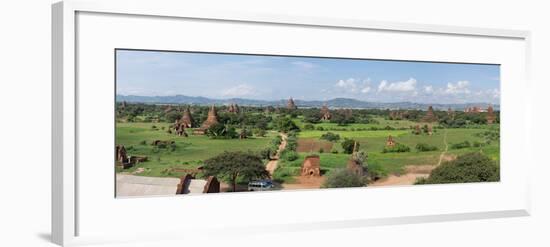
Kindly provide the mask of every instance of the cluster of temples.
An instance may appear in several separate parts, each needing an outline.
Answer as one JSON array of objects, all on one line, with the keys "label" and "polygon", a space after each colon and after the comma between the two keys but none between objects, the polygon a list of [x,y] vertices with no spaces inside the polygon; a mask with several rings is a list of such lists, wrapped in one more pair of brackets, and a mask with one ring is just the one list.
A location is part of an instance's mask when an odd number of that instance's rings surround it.
[{"label": "cluster of temples", "polygon": [[240,111],[240,109],[238,105],[236,104],[230,104],[228,108],[228,112],[233,113],[239,113]]}]

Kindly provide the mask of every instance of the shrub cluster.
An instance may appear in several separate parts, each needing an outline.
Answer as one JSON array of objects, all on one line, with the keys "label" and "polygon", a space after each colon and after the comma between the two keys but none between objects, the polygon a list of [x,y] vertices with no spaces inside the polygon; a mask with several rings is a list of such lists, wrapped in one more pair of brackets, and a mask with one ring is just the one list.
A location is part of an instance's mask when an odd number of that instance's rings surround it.
[{"label": "shrub cluster", "polygon": [[417,180],[415,184],[431,184],[454,183],[485,182],[494,182],[500,180],[500,169],[498,163],[481,153],[469,153],[460,156],[455,160],[444,163],[432,171],[429,177]]},{"label": "shrub cluster", "polygon": [[390,147],[388,146],[384,147],[383,151],[381,152],[386,153],[395,153],[406,152],[410,152],[410,147],[409,147],[406,145],[400,143],[396,143],[394,146]]},{"label": "shrub cluster", "polygon": [[[355,140],[351,139],[345,138],[343,142],[341,144],[344,151],[343,152],[347,154],[349,154],[353,153],[354,146],[356,142]],[[358,150],[360,145],[357,141],[357,148]]]},{"label": "shrub cluster", "polygon": [[330,132],[328,132],[324,134],[319,138],[321,139],[333,142],[336,142],[340,140],[340,135]]},{"label": "shrub cluster", "polygon": [[454,149],[459,149],[468,148],[472,146],[470,142],[468,141],[463,141],[465,142],[456,143],[451,145],[451,148]]},{"label": "shrub cluster", "polygon": [[363,177],[347,169],[332,169],[328,174],[322,186],[324,188],[337,188],[358,187],[367,186],[367,181],[366,177]]},{"label": "shrub cluster", "polygon": [[418,143],[415,147],[415,148],[417,151],[418,152],[422,152],[435,151],[439,149],[435,146],[424,143]]}]

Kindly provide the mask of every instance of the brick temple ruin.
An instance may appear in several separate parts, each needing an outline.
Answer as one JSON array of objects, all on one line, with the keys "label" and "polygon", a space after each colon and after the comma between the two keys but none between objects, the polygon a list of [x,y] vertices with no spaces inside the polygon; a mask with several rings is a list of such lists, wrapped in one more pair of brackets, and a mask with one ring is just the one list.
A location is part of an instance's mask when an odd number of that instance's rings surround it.
[{"label": "brick temple ruin", "polygon": [[[189,107],[186,107],[184,110],[181,118],[176,120],[172,127],[174,133],[178,136],[188,137],[188,135],[185,130],[187,128],[192,128],[193,126],[193,120]],[[168,133],[172,133],[171,129]]]},{"label": "brick temple ruin", "polygon": [[323,120],[330,120],[332,116],[331,115],[330,111],[327,105],[325,104],[324,104],[320,112],[322,121]]},{"label": "brick temple ruin", "polygon": [[189,106],[188,105],[184,111],[182,116],[180,120],[180,121],[184,126],[186,128],[193,128],[194,126],[194,122]]},{"label": "brick temple ruin", "polygon": [[491,124],[495,123],[496,119],[496,118],[493,107],[490,105],[487,109],[487,117],[486,115],[487,124]]},{"label": "brick temple ruin", "polygon": [[290,98],[289,99],[287,103],[287,109],[292,110],[298,109],[297,108],[297,107],[292,97]]},{"label": "brick temple ruin", "polygon": [[119,167],[123,169],[128,169],[141,162],[147,161],[147,156],[129,156],[126,149],[124,145],[117,145],[115,148],[115,166]]},{"label": "brick temple ruin", "polygon": [[209,128],[213,125],[219,123],[216,109],[214,105],[212,105],[208,113],[207,119],[204,121],[200,128],[194,130],[193,133],[193,134],[200,135],[204,135],[208,129]]},{"label": "brick temple ruin", "polygon": [[435,122],[438,120],[436,115],[434,113],[433,107],[431,106],[429,106],[426,114],[422,119],[423,123],[424,122],[430,123]]},{"label": "brick temple ruin", "polygon": [[390,135],[389,135],[386,141],[386,146],[389,147],[393,147],[397,144],[396,143],[392,136]]},{"label": "brick temple ruin", "polygon": [[310,155],[306,157],[305,157],[301,170],[301,176],[321,176],[320,163],[320,157],[317,155]]},{"label": "brick temple ruin", "polygon": [[211,193],[220,193],[220,183],[216,177],[210,176],[206,179],[196,179],[192,174],[186,174],[180,178],[180,183],[177,185],[176,194],[180,195],[185,194]]}]

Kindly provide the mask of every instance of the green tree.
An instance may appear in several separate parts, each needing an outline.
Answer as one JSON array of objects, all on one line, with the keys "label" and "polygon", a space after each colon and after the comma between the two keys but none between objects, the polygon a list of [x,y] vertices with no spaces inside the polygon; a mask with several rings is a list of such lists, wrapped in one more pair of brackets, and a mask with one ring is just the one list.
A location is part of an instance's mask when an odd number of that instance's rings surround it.
[{"label": "green tree", "polygon": [[237,178],[238,179],[250,180],[264,178],[268,178],[270,174],[266,170],[261,157],[252,153],[240,151],[232,152],[226,152],[204,161],[203,171],[206,176],[216,176],[223,179],[227,182],[232,184],[233,191],[236,191]]},{"label": "green tree", "polygon": [[258,136],[259,137],[265,137],[266,133],[267,133],[266,130],[262,129],[255,129],[254,131],[254,135]]},{"label": "green tree", "polygon": [[[353,153],[353,151],[355,144],[356,141],[352,139],[345,138],[343,142],[341,144],[344,151],[344,153],[349,154]],[[359,149],[360,144],[357,141],[356,148]]]},{"label": "green tree", "polygon": [[221,123],[217,123],[212,125],[207,129],[206,134],[208,136],[214,139],[223,139],[227,138],[228,139],[236,138],[239,136],[238,135],[235,128],[233,127],[228,126]]},{"label": "green tree", "polygon": [[290,118],[286,117],[281,117],[277,119],[276,124],[278,130],[282,132],[298,131],[300,130],[299,128]]},{"label": "green tree", "polygon": [[320,139],[322,139],[333,142],[336,142],[340,140],[340,136],[339,134],[331,133],[333,132],[328,132],[326,133],[322,135],[321,135]]},{"label": "green tree", "polygon": [[165,117],[166,117],[166,121],[169,123],[174,123],[176,120],[181,118],[182,116],[182,114],[178,112],[172,111],[168,113],[167,113]]},{"label": "green tree", "polygon": [[496,161],[483,154],[477,152],[475,153],[470,153],[458,156],[456,160],[446,162],[433,170],[428,178],[418,180],[415,184],[433,184],[456,183],[485,182],[494,182],[500,180],[500,168]]},{"label": "green tree", "polygon": [[335,188],[356,187],[361,187],[366,185],[366,181],[365,178],[347,169],[333,169],[328,174],[323,185],[324,188]]}]

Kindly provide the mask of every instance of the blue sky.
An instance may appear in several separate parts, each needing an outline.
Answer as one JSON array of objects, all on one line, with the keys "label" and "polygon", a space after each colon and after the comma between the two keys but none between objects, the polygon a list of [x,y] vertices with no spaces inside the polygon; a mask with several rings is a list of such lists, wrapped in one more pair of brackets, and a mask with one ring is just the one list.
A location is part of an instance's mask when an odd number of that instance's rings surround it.
[{"label": "blue sky", "polygon": [[397,102],[406,101],[422,103],[457,103],[480,102],[498,104],[500,100],[499,65],[462,64],[373,60],[272,56],[211,54],[199,53],[117,50],[117,94],[128,95],[155,96],[183,95],[192,96],[202,96],[212,98],[242,98],[272,100],[285,99],[291,97],[304,100],[326,100],[342,97],[377,102]]}]

